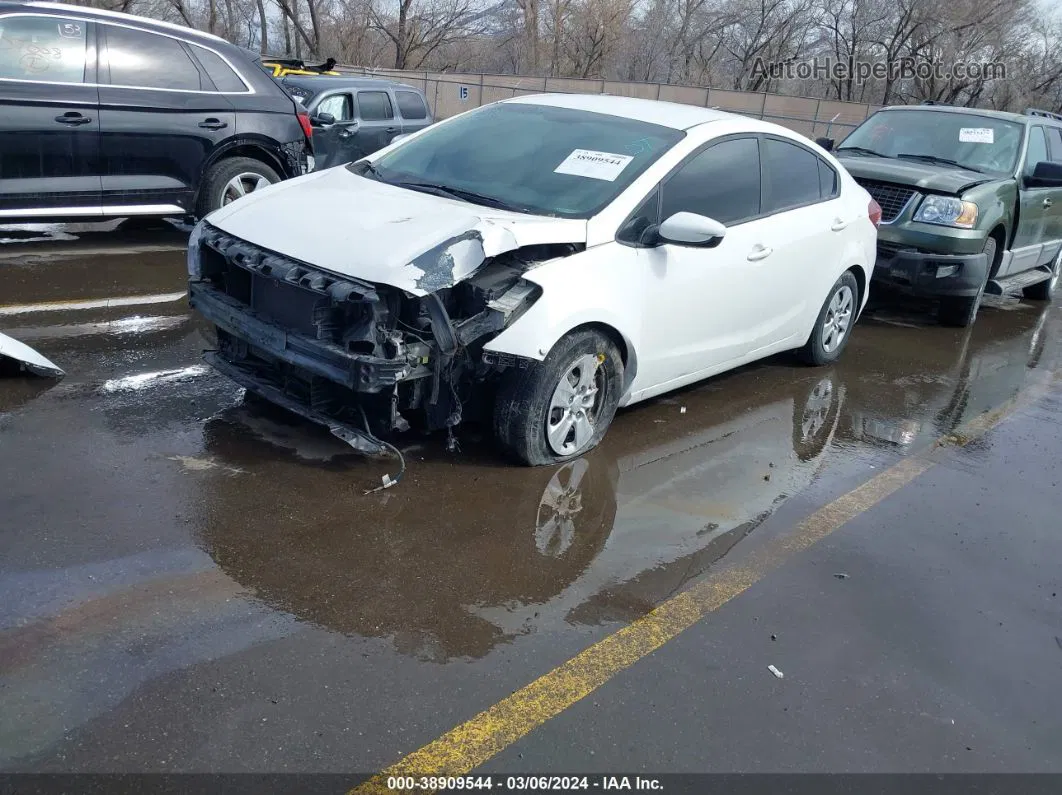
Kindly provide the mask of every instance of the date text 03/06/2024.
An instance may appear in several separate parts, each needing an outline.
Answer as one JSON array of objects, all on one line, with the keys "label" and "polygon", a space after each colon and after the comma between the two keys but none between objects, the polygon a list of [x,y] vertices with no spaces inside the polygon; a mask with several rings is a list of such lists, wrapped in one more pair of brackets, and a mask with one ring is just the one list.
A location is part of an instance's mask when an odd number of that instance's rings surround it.
[{"label": "date text 03/06/2024", "polygon": [[481,790],[518,791],[554,791],[579,790],[619,791],[623,790],[662,791],[664,785],[656,778],[636,776],[522,776],[437,776],[390,776],[386,781],[387,788],[396,792]]}]

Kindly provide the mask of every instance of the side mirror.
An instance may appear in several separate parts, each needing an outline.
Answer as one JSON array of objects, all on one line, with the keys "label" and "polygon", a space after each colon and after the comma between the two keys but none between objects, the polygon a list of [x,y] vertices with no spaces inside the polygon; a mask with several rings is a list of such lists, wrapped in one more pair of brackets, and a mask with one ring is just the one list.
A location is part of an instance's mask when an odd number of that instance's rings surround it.
[{"label": "side mirror", "polygon": [[688,212],[678,212],[668,218],[656,228],[654,235],[659,242],[692,247],[709,247],[717,245],[725,235],[727,227],[712,218]]},{"label": "side mirror", "polygon": [[317,127],[323,127],[332,125],[336,123],[334,115],[327,113],[319,113],[311,116],[311,125]]},{"label": "side mirror", "polygon": [[824,137],[820,137],[815,139],[816,144],[828,152],[832,152],[836,141],[832,138]]},{"label": "side mirror", "polygon": [[1042,187],[1049,188],[1062,187],[1062,163],[1058,163],[1049,161],[1040,161],[1036,165],[1031,176],[1025,176],[1024,183],[1026,187]]}]

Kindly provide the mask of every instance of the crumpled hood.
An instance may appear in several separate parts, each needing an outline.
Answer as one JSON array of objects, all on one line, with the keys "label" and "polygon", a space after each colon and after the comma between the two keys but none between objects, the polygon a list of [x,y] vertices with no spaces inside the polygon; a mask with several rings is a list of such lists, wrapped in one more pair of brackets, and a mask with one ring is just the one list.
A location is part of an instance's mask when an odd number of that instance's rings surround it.
[{"label": "crumpled hood", "polygon": [[957,195],[976,185],[992,181],[999,178],[972,171],[910,160],[901,160],[858,155],[844,156],[842,151],[837,158],[856,179],[876,180],[915,187],[921,190]]},{"label": "crumpled hood", "polygon": [[340,275],[390,285],[419,296],[448,287],[471,275],[489,257],[532,244],[586,243],[586,221],[575,219],[561,219],[502,211],[393,186],[351,173],[344,165],[269,186],[208,215],[206,222],[229,234],[269,250]]}]

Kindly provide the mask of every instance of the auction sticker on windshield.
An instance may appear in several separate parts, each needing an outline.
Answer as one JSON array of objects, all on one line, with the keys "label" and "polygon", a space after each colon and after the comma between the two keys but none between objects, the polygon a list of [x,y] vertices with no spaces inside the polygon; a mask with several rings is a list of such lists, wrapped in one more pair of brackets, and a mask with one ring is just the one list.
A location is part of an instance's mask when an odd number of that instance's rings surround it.
[{"label": "auction sticker on windshield", "polygon": [[566,174],[613,182],[633,159],[633,156],[588,150],[576,149],[555,169],[555,173]]},{"label": "auction sticker on windshield", "polygon": [[959,138],[960,142],[968,143],[986,143],[990,144],[994,143],[994,130],[990,128],[961,128],[959,132]]}]

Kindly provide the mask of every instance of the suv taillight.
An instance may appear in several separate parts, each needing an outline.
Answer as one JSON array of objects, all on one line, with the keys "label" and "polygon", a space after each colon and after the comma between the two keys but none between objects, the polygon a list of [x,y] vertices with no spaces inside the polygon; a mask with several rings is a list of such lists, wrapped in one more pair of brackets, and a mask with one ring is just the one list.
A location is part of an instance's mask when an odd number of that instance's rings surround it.
[{"label": "suv taillight", "polygon": [[297,116],[307,141],[312,141],[313,129],[309,114],[303,110],[298,110]]},{"label": "suv taillight", "polygon": [[878,203],[872,198],[869,204],[868,211],[870,220],[876,229],[879,225],[882,218],[882,209]]}]

